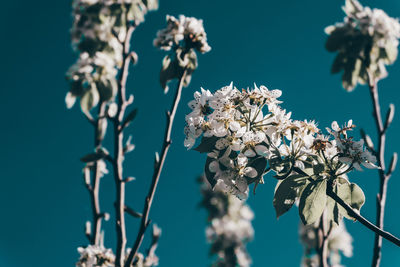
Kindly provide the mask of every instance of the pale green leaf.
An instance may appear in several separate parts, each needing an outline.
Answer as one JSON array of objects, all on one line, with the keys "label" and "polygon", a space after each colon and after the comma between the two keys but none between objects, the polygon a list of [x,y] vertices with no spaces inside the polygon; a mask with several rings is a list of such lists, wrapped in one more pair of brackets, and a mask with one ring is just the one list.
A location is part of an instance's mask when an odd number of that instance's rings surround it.
[{"label": "pale green leaf", "polygon": [[96,89],[94,89],[87,91],[81,98],[80,104],[83,112],[88,113],[92,108],[98,104],[99,100],[99,95]]},{"label": "pale green leaf", "polygon": [[327,185],[327,181],[324,179],[320,180],[317,180],[307,185],[302,194],[300,198],[299,209],[300,218],[305,225],[311,224],[317,221],[320,217],[324,210],[326,206],[327,198],[326,191]]},{"label": "pale green leaf", "polygon": [[200,143],[194,150],[199,152],[202,153],[208,153],[214,150],[215,149],[215,145],[217,141],[220,138],[213,136],[209,137],[202,137],[202,139]]},{"label": "pale green leaf", "polygon": [[300,189],[307,184],[307,177],[300,175],[291,175],[285,179],[280,182],[275,192],[273,203],[276,213],[277,218],[278,218],[285,213],[292,207],[299,195]]},{"label": "pale green leaf", "polygon": [[216,180],[214,179],[215,175],[215,173],[213,173],[209,170],[209,166],[212,161],[214,161],[214,159],[209,157],[207,157],[204,170],[207,180],[210,184],[212,188],[216,185]]},{"label": "pale green leaf", "polygon": [[[346,203],[353,208],[359,211],[365,202],[365,196],[363,192],[359,186],[353,183],[343,183],[345,184],[338,185],[337,188],[337,195]],[[348,214],[346,210],[341,206],[339,204],[339,212],[344,216],[349,219],[353,219],[354,221],[354,218]]]}]

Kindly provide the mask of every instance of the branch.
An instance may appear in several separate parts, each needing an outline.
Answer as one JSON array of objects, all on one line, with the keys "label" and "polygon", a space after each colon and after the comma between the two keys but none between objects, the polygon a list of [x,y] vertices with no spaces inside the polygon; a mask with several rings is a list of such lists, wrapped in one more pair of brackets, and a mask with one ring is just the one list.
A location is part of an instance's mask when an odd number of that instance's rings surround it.
[{"label": "branch", "polygon": [[[379,102],[379,96],[378,91],[377,82],[369,73],[369,85],[371,100],[372,98],[373,110],[374,110],[373,115],[375,122],[377,131],[378,141],[377,153],[379,170],[378,169],[380,180],[380,187],[379,192],[377,195],[377,209],[376,226],[379,228],[383,228],[384,222],[384,218],[388,181],[391,175],[394,170],[395,165],[393,160],[389,170],[386,174],[385,157],[384,159],[385,148],[386,132],[391,123],[393,119],[394,113],[394,105],[391,105],[389,110],[387,114],[385,123],[383,123],[381,112],[381,108]],[[381,256],[382,241],[382,237],[377,234],[376,233],[374,243],[374,249],[372,263],[372,267],[376,267],[380,266]]]},{"label": "branch", "polygon": [[[84,177],[86,186],[90,195],[92,214],[92,218],[93,222],[91,225],[91,232],[88,228],[90,225],[86,224],[86,235],[89,239],[91,244],[96,245],[100,245],[101,233],[101,225],[103,216],[100,210],[99,194],[100,180],[102,175],[101,171],[98,167],[97,161],[95,161],[93,167],[91,168],[92,172],[92,176],[88,167],[84,167]],[[96,150],[102,147],[104,135],[99,134],[102,129],[102,121],[105,114],[105,103],[101,103],[99,107],[98,112],[97,120],[89,120],[94,126],[94,145]],[[93,177],[93,183],[91,183],[91,177]]]},{"label": "branch", "polygon": [[392,234],[381,229],[366,219],[352,208],[352,207],[345,202],[335,193],[333,191],[331,187],[327,187],[327,195],[331,197],[332,198],[347,211],[349,215],[353,217],[366,227],[374,232],[378,235],[386,239],[396,245],[400,247],[400,239],[392,235]]},{"label": "branch", "polygon": [[135,29],[135,25],[130,25],[127,31],[126,37],[123,43],[123,60],[118,79],[118,109],[115,121],[114,119],[114,156],[113,160],[114,174],[114,178],[116,186],[116,200],[115,204],[116,214],[116,220],[117,244],[115,266],[120,267],[124,265],[126,242],[125,209],[125,182],[123,178],[123,171],[124,149],[123,141],[124,137],[123,132],[121,129],[126,108],[131,102],[126,99],[126,85],[131,58],[130,53],[130,42],[132,34]]},{"label": "branch", "polygon": [[174,120],[179,103],[180,102],[183,85],[187,70],[185,69],[179,81],[174,100],[172,104],[171,110],[167,112],[167,117],[165,133],[164,141],[162,147],[161,156],[160,160],[156,160],[152,179],[152,183],[149,190],[148,194],[146,198],[142,214],[143,214],[141,221],[140,228],[136,238],[136,240],[132,249],[125,264],[125,267],[131,267],[132,263],[135,258],[143,240],[146,230],[149,225],[149,219],[148,219],[154,196],[162,170],[169,148],[171,144],[171,132]]},{"label": "branch", "polygon": [[321,216],[319,224],[317,229],[316,230],[317,245],[317,249],[319,261],[319,266],[322,267],[328,267],[328,237],[325,220],[326,222],[326,212],[324,212]]},{"label": "branch", "polygon": [[143,215],[139,213],[134,210],[128,206],[125,206],[125,211],[129,214],[135,218],[141,218],[142,216]]}]

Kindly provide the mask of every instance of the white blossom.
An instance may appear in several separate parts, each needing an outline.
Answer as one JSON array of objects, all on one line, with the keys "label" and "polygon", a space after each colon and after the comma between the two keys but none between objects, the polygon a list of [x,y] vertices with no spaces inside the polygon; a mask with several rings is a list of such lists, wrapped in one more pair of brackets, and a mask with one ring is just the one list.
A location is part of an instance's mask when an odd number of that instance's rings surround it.
[{"label": "white blossom", "polygon": [[189,149],[195,145],[197,139],[201,138],[200,145],[195,149],[207,153],[206,177],[215,189],[235,195],[241,199],[247,198],[249,190],[248,185],[252,183],[262,183],[263,175],[270,170],[276,172],[277,177],[285,178],[295,170],[304,170],[312,165],[318,165],[316,174],[325,179],[333,175],[343,175],[353,169],[362,170],[361,166],[369,168],[377,168],[375,156],[364,146],[363,140],[357,141],[347,134],[355,127],[351,119],[341,129],[336,121],[327,130],[330,136],[324,136],[314,120],[291,120],[291,113],[280,107],[281,102],[276,98],[282,95],[280,90],[269,90],[264,86],[238,90],[232,83],[212,93],[202,88],[200,92],[194,93],[194,99],[188,103],[191,111],[186,117],[185,138],[184,145]]},{"label": "white blossom", "polygon": [[[352,242],[353,240],[351,236],[347,231],[343,220],[338,225],[334,224],[332,230],[331,230],[327,239],[327,254],[328,258],[329,266],[337,267],[341,267],[341,254],[349,258],[353,256],[353,249]],[[319,266],[319,259],[317,253],[318,246],[317,239],[317,233],[318,223],[309,225],[305,225],[300,222],[299,230],[299,234],[301,242],[304,247],[304,253],[301,266],[304,267],[315,267]]]},{"label": "white blossom", "polygon": [[327,128],[327,131],[331,133],[332,136],[334,136],[339,154],[339,159],[341,162],[352,166],[358,170],[362,171],[361,166],[372,169],[379,167],[375,165],[377,160],[375,156],[364,146],[364,140],[355,141],[351,138],[347,138],[347,131],[351,131],[355,127],[352,123],[352,120],[348,120],[350,121],[341,128],[340,128],[335,120],[331,126],[332,129]]},{"label": "white blossom", "polygon": [[194,48],[203,53],[207,52],[211,50],[211,48],[208,44],[206,34],[203,25],[203,20],[192,17],[185,17],[184,15],[180,15],[178,19],[173,16],[167,15],[166,19],[167,21],[167,28],[158,31],[156,39],[154,41],[154,46],[155,46],[168,51],[176,47],[181,45],[186,48]]},{"label": "white blossom", "polygon": [[114,265],[115,257],[111,249],[107,249],[102,246],[92,245],[90,245],[85,248],[83,247],[79,247],[78,250],[80,256],[79,260],[76,265],[78,267],[113,267]]},{"label": "white blossom", "polygon": [[382,10],[374,8],[364,7],[356,0],[347,0],[343,9],[346,14],[343,22],[330,26],[325,29],[326,33],[330,35],[326,46],[329,51],[339,53],[332,68],[333,73],[344,69],[344,74],[342,78],[345,89],[350,91],[353,90],[357,83],[366,84],[370,78],[377,79],[381,79],[387,77],[386,65],[394,63],[398,54],[398,47],[400,35],[400,24],[398,20],[390,17]]},{"label": "white blossom", "polygon": [[203,199],[202,204],[208,211],[208,218],[210,223],[206,230],[207,241],[212,244],[210,253],[218,257],[213,265],[221,267],[226,266],[234,266],[247,267],[251,265],[251,260],[248,254],[245,245],[254,237],[254,231],[251,222],[255,216],[249,206],[232,195],[228,195],[218,190],[212,190],[207,184],[203,183],[202,188]]},{"label": "white blossom", "polygon": [[[128,27],[133,24],[137,25],[144,20],[144,15],[150,10],[158,8],[158,0],[149,0],[145,1],[139,0],[73,0],[73,25],[71,29],[71,33],[72,45],[75,51],[79,53],[78,61],[71,66],[66,75],[71,88],[67,95],[66,100],[67,107],[70,108],[75,104],[77,98],[81,98],[81,107],[84,112],[87,112],[94,107],[101,101],[106,102],[113,100],[117,92],[118,87],[116,78],[118,71],[122,66],[123,56],[123,43],[126,37]],[[123,16],[129,21],[119,19]]]}]

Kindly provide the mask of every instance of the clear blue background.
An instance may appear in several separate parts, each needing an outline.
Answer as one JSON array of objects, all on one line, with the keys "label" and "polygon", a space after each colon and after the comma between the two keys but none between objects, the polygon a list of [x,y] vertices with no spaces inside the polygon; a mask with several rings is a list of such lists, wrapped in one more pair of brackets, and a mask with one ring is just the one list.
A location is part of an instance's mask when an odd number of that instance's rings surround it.
[{"label": "clear blue background", "polygon": [[[203,19],[212,51],[199,57],[199,68],[195,73],[190,87],[185,89],[173,132],[173,143],[163,172],[151,215],[152,220],[162,226],[163,232],[158,251],[161,267],[178,266],[205,267],[208,263],[208,248],[204,235],[206,213],[196,207],[201,198],[195,179],[202,171],[205,156],[183,148],[184,116],[189,110],[186,104],[200,85],[213,91],[233,81],[239,87],[251,86],[253,82],[283,90],[284,107],[292,111],[296,119],[315,119],[323,129],[333,120],[343,122],[352,118],[356,125],[364,127],[374,138],[375,132],[367,87],[357,87],[353,93],[347,93],[342,89],[339,75],[332,76],[329,71],[334,55],[324,51],[324,27],[342,20],[341,1],[298,0],[280,1],[237,1],[223,0],[213,1],[161,0],[159,11],[147,15],[147,21],[136,30],[132,45],[139,56],[139,64],[131,69],[127,89],[135,95],[135,105],[140,110],[135,124],[127,131],[133,134],[137,149],[126,157],[124,173],[138,178],[127,187],[127,204],[140,211],[151,179],[154,152],[160,149],[165,120],[164,111],[169,107],[172,94],[164,96],[158,82],[158,74],[163,53],[151,46],[157,29],[164,27],[166,14],[195,16]],[[83,228],[85,220],[90,218],[89,198],[82,181],[80,156],[92,150],[92,129],[76,106],[71,112],[65,108],[64,98],[68,88],[63,75],[76,58],[70,48],[69,29],[72,21],[70,1],[44,1],[7,1],[3,3],[0,19],[1,48],[0,71],[1,82],[0,97],[0,111],[2,122],[0,133],[0,266],[9,267],[52,266],[65,267],[74,265],[78,256],[75,248],[86,244]],[[298,217],[296,208],[276,221],[272,205],[274,179],[266,176],[266,184],[258,187],[257,194],[248,200],[257,215],[254,223],[256,238],[248,247],[255,266],[298,266],[303,251],[298,240]],[[347,221],[347,225],[354,238],[354,257],[344,261],[347,266],[370,266],[374,235],[360,224]],[[390,180],[385,228],[399,236],[400,170]],[[376,171],[365,171],[351,176],[365,190],[367,201],[361,213],[375,221],[375,197],[378,187]],[[396,63],[389,71],[390,76],[379,84],[383,110],[392,102],[399,106],[400,63]],[[102,209],[113,214],[112,204],[114,188],[110,175],[101,181]],[[400,266],[400,249],[384,241],[382,267]],[[384,9],[392,16],[400,16],[400,2],[395,0],[364,1],[365,4]],[[400,120],[397,116],[388,133],[388,154],[396,150],[400,152],[400,141],[396,136],[400,131]],[[137,220],[128,218],[128,244],[132,245],[137,228]],[[114,226],[112,221],[105,223],[107,245],[114,246]]]}]

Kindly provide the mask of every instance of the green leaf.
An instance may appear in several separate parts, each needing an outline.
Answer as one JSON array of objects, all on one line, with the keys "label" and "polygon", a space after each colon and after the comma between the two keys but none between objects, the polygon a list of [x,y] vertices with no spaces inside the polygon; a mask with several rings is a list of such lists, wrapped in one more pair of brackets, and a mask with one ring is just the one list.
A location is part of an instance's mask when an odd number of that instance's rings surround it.
[{"label": "green leaf", "polygon": [[100,126],[97,130],[97,139],[99,140],[103,140],[105,136],[107,129],[108,123],[107,119],[103,118],[105,119],[100,119],[99,126]]},{"label": "green leaf", "polygon": [[305,176],[311,177],[314,175],[314,171],[313,168],[307,168],[303,169],[296,167],[294,167],[293,170],[297,172],[297,173],[302,175]]},{"label": "green leaf", "polygon": [[122,125],[124,125],[124,127],[127,127],[135,118],[137,114],[138,110],[137,108],[136,108],[132,110],[126,117]]},{"label": "green leaf", "polygon": [[84,82],[81,77],[78,81],[73,80],[69,77],[66,78],[69,79],[70,83],[70,90],[71,94],[75,96],[80,97],[85,93],[87,89],[84,88],[82,83]]},{"label": "green leaf", "polygon": [[186,87],[190,84],[192,74],[198,65],[197,60],[197,56],[193,49],[184,52],[181,48],[177,48],[175,52],[176,52],[174,56],[169,55],[165,56],[162,63],[162,68],[160,74],[160,82],[163,89],[164,87],[164,93],[168,93],[168,82],[174,79],[180,79],[183,74],[186,68],[186,74],[183,81],[183,86]]},{"label": "green leaf", "polygon": [[256,181],[262,178],[264,174],[264,172],[267,166],[268,160],[264,157],[259,157],[253,160],[252,160],[248,166],[252,167],[257,171],[257,175],[256,177],[251,179],[251,182]]},{"label": "green leaf", "polygon": [[175,78],[177,78],[176,65],[177,65],[175,61],[172,61],[171,57],[168,55],[166,55],[163,60],[162,63],[162,68],[160,72],[160,83],[163,89],[164,89],[164,93],[167,93],[169,89],[168,85],[167,85],[169,81]]},{"label": "green leaf", "polygon": [[[340,214],[338,204],[335,200],[328,196],[327,197],[327,202],[325,211],[326,215],[326,218],[329,224],[332,221],[338,225],[342,218],[342,217]],[[335,185],[333,189],[334,192],[337,193],[337,186]]]},{"label": "green leaf", "polygon": [[96,83],[96,86],[99,92],[100,98],[100,99],[102,102],[106,102],[112,100],[117,93],[118,87],[117,82],[114,77],[112,79],[108,79],[104,77],[100,77],[102,78]]},{"label": "green leaf", "polygon": [[99,100],[99,95],[96,89],[95,88],[93,89],[88,91],[81,97],[81,101],[80,102],[81,108],[84,113],[88,113],[92,108],[98,104]]},{"label": "green leaf", "polygon": [[179,65],[179,63],[176,58],[174,59],[171,58],[170,55],[168,55],[164,57],[162,64],[162,68],[160,72],[160,83],[163,89],[164,89],[164,93],[167,93],[169,89],[168,85],[169,81],[173,80],[174,79],[178,79],[182,76],[183,72],[183,68]]},{"label": "green leaf", "polygon": [[149,11],[153,10],[157,10],[159,6],[158,0],[143,0],[143,2],[146,6]]},{"label": "green leaf", "polygon": [[275,192],[273,203],[276,213],[276,217],[278,218],[285,213],[292,207],[299,195],[300,189],[307,184],[307,177],[300,175],[292,175],[281,181]]},{"label": "green leaf", "polygon": [[[353,208],[359,211],[365,202],[365,196],[362,190],[357,184],[351,183],[345,183],[337,186],[337,194],[342,200]],[[346,210],[341,206],[339,204],[339,212],[344,216],[349,219],[353,219],[354,221],[354,218],[348,214]]]},{"label": "green leaf", "polygon": [[321,173],[325,170],[325,165],[323,164],[318,163],[313,165],[313,170],[315,175],[319,175]]},{"label": "green leaf", "polygon": [[302,221],[305,225],[311,224],[317,221],[320,217],[324,210],[326,206],[327,198],[326,192],[327,184],[327,179],[321,179],[313,182],[307,185],[302,194],[300,198],[299,209],[299,214]]},{"label": "green leaf", "polygon": [[211,152],[215,149],[215,145],[217,141],[219,138],[215,136],[209,137],[204,137],[203,135],[201,142],[194,150],[199,152],[202,153],[207,153]]},{"label": "green leaf", "polygon": [[147,12],[146,9],[144,9],[137,5],[139,4],[138,3],[131,5],[131,6],[127,13],[127,19],[130,21],[135,21],[135,23],[139,24],[143,22],[144,20],[145,13]]},{"label": "green leaf", "polygon": [[205,170],[204,168],[205,175],[212,188],[216,185],[216,180],[214,179],[215,173],[212,173],[209,169],[209,164],[215,159],[208,157],[207,157],[205,165]]},{"label": "green leaf", "polygon": [[334,29],[330,34],[325,45],[325,48],[330,52],[334,52],[340,49],[346,42],[345,42],[347,37],[346,34],[347,29],[345,29],[341,27],[338,27]]},{"label": "green leaf", "polygon": [[359,210],[361,209],[365,202],[365,197],[364,193],[360,187],[356,184],[355,183],[351,183],[350,187],[351,189],[351,206],[356,209]]},{"label": "green leaf", "polygon": [[282,159],[281,158],[277,158],[277,164],[276,162],[272,163],[274,164],[273,166],[270,162],[271,167],[278,173],[273,177],[280,180],[282,180],[288,177],[292,172],[294,167],[292,159],[288,157],[286,157]]},{"label": "green leaf", "polygon": [[184,60],[180,60],[181,54],[177,52],[177,56],[179,63],[179,64],[182,68],[182,69],[186,68],[186,74],[183,85],[186,87],[188,87],[191,81],[191,79],[193,72],[197,69],[198,65],[197,60],[197,56],[193,49],[192,49],[184,55]]},{"label": "green leaf", "polygon": [[93,162],[101,159],[104,158],[104,154],[102,153],[91,153],[86,155],[79,159],[83,162],[86,163],[88,163]]},{"label": "green leaf", "polygon": [[397,47],[398,46],[393,45],[393,42],[387,42],[385,47],[385,51],[387,58],[389,62],[389,63],[393,63],[396,60],[398,52]]},{"label": "green leaf", "polygon": [[339,72],[343,69],[345,62],[344,64],[344,60],[345,58],[343,53],[338,53],[337,56],[336,56],[331,68],[331,73],[334,74]]},{"label": "green leaf", "polygon": [[360,59],[356,58],[349,58],[347,62],[344,67],[344,71],[342,77],[343,86],[347,91],[351,91],[356,87],[358,79],[359,79],[362,65],[362,61]]}]

